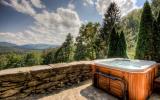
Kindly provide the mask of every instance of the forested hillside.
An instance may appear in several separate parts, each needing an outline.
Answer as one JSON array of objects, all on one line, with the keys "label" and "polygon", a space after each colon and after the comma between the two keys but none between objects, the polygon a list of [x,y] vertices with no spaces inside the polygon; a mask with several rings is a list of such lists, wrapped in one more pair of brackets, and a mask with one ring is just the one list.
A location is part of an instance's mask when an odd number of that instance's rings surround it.
[{"label": "forested hillside", "polygon": [[20,52],[19,49],[17,52],[17,48],[15,52],[13,52],[13,48],[11,48],[11,51],[7,52],[7,51],[0,54],[0,70],[10,68],[21,67],[28,66],[32,66],[36,65],[45,64],[53,63],[54,57],[54,55],[57,50],[57,48],[53,48],[44,50],[28,50]]},{"label": "forested hillside", "polygon": [[23,53],[33,51],[40,51],[46,49],[52,48],[56,48],[60,46],[59,45],[55,45],[45,44],[31,44],[21,45],[17,45],[12,43],[4,42],[0,42],[0,52],[1,54],[11,52],[19,53]]}]

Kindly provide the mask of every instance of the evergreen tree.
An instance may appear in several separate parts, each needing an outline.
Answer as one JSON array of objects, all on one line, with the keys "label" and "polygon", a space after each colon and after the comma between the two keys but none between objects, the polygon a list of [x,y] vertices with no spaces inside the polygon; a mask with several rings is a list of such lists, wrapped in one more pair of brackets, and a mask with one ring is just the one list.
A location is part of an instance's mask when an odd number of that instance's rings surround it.
[{"label": "evergreen tree", "polygon": [[104,13],[103,26],[101,32],[102,37],[106,40],[108,40],[111,32],[112,32],[113,26],[115,28],[118,23],[119,23],[120,19],[120,12],[118,7],[116,3],[114,2],[112,2],[108,8],[105,14]]},{"label": "evergreen tree", "polygon": [[150,0],[152,1],[151,5],[154,16],[157,17],[160,10],[160,0]]},{"label": "evergreen tree", "polygon": [[99,31],[99,23],[92,23],[90,22],[85,25],[82,25],[79,32],[79,35],[76,40],[76,47],[75,56],[75,60],[88,60],[92,59],[92,60],[96,58],[96,49],[97,45],[95,45],[96,37]]},{"label": "evergreen tree", "polygon": [[74,51],[74,47],[73,38],[71,34],[69,33],[67,36],[65,41],[62,45],[57,51],[55,54],[55,58],[54,56],[55,60],[54,62],[58,63],[61,62],[68,62],[73,61]]},{"label": "evergreen tree", "polygon": [[54,63],[54,59],[55,51],[54,50],[50,51],[42,57],[44,58],[43,63],[44,64],[49,64]]},{"label": "evergreen tree", "polygon": [[87,48],[83,41],[83,40],[82,36],[78,36],[76,39],[76,45],[75,43],[76,47],[75,53],[74,58],[74,59],[78,61],[81,60],[86,60],[86,53],[87,55],[86,48]]},{"label": "evergreen tree", "polygon": [[154,20],[153,25],[153,39],[154,53],[154,58],[153,59],[158,62],[160,62],[160,13],[158,17],[156,22],[156,20]]},{"label": "evergreen tree", "polygon": [[160,34],[160,10],[159,13],[157,20],[157,26],[159,34]]},{"label": "evergreen tree", "polygon": [[98,34],[96,35],[95,46],[94,47],[96,51],[96,59],[101,59],[106,58],[107,55],[103,55],[106,54],[106,50],[105,52],[106,48],[107,47],[103,45],[105,44],[102,43],[104,43],[103,39],[102,39],[100,34]]},{"label": "evergreen tree", "polygon": [[65,52],[63,48],[63,44],[55,53],[54,58],[54,63],[66,62],[65,61],[65,56],[64,58],[65,54],[64,52]]},{"label": "evergreen tree", "polygon": [[151,60],[153,56],[153,41],[152,26],[153,18],[151,9],[148,1],[146,1],[144,5],[143,10],[141,17],[140,26],[139,30],[138,39],[137,43],[136,50],[135,58],[142,59]]},{"label": "evergreen tree", "polygon": [[118,47],[117,53],[119,54],[116,54],[120,57],[124,58],[128,58],[127,55],[126,49],[127,49],[126,39],[125,38],[123,30],[120,34],[118,43],[117,47],[118,45],[117,49]]},{"label": "evergreen tree", "polygon": [[5,69],[7,66],[8,62],[8,58],[4,55],[0,55],[0,70]]},{"label": "evergreen tree", "polygon": [[24,58],[23,56],[15,54],[16,53],[12,53],[7,56],[8,60],[6,67],[10,68],[19,67],[23,67],[25,65]]},{"label": "evergreen tree", "polygon": [[96,58],[96,51],[95,46],[96,48],[95,42],[97,37],[96,37],[99,31],[99,28],[100,24],[98,23],[93,23],[89,22],[86,26],[86,30],[85,34],[86,32],[85,40],[86,38],[87,48],[87,57],[92,60]]},{"label": "evergreen tree", "polygon": [[118,51],[118,46],[119,36],[114,27],[112,30],[112,34],[111,32],[109,40],[108,54],[108,58],[118,57],[119,56]]},{"label": "evergreen tree", "polygon": [[129,13],[128,14],[128,15],[123,17],[121,23],[122,29],[125,34],[127,45],[127,50],[130,51],[134,51],[136,44],[137,37],[140,20],[142,11],[142,9],[136,9],[134,10]]},{"label": "evergreen tree", "polygon": [[104,48],[105,54],[104,55],[108,54],[107,53],[108,45],[109,37],[112,31],[113,27],[116,28],[118,28],[118,25],[120,21],[120,12],[118,7],[116,3],[114,2],[112,2],[108,8],[105,14],[104,13],[103,25],[101,29],[101,36],[104,41],[101,43],[103,46],[106,46],[106,48]]},{"label": "evergreen tree", "polygon": [[35,52],[30,52],[32,53],[28,53],[25,58],[25,65],[27,66],[40,65],[42,62],[43,61],[40,54]]}]

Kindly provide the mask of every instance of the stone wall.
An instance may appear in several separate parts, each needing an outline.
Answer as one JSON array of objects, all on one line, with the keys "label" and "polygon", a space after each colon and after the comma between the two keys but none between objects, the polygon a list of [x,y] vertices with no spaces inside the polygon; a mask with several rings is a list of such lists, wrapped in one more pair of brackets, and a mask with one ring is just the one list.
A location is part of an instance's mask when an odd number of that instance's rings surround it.
[{"label": "stone wall", "polygon": [[49,92],[57,90],[68,87],[83,81],[90,79],[92,75],[91,74],[91,62],[82,61],[80,62],[76,62],[59,64],[43,65],[36,66],[30,67],[15,68],[11,69],[3,70],[0,71],[0,99],[14,100],[21,99],[28,96],[32,94],[37,94]]}]

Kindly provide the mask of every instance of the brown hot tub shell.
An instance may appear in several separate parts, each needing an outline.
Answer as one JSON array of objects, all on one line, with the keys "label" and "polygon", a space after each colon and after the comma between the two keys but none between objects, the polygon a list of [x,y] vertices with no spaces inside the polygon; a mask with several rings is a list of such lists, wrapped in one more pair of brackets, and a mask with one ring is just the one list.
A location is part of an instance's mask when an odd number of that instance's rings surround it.
[{"label": "brown hot tub shell", "polygon": [[153,81],[155,77],[157,74],[158,68],[158,64],[155,64],[148,68],[143,71],[129,72],[131,71],[125,71],[118,69],[114,69],[106,66],[102,66],[94,64],[92,65],[93,69],[93,84],[97,87],[102,89],[118,97],[124,98],[123,97],[123,83],[122,81],[116,80],[111,79],[99,74],[97,74],[97,71],[105,74],[120,78],[126,81],[127,86],[126,91],[127,99],[132,100],[145,100],[151,95],[153,88]]}]

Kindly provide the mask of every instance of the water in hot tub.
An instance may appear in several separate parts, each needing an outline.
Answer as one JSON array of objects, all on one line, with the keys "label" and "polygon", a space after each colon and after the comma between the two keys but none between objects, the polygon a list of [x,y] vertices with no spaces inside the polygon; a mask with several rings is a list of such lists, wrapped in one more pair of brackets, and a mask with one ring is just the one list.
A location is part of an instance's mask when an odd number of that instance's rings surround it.
[{"label": "water in hot tub", "polygon": [[122,59],[108,59],[110,60],[106,60],[99,63],[110,66],[122,68],[131,69],[143,69],[148,67],[154,64],[156,62],[151,61],[141,60],[136,60]]}]

